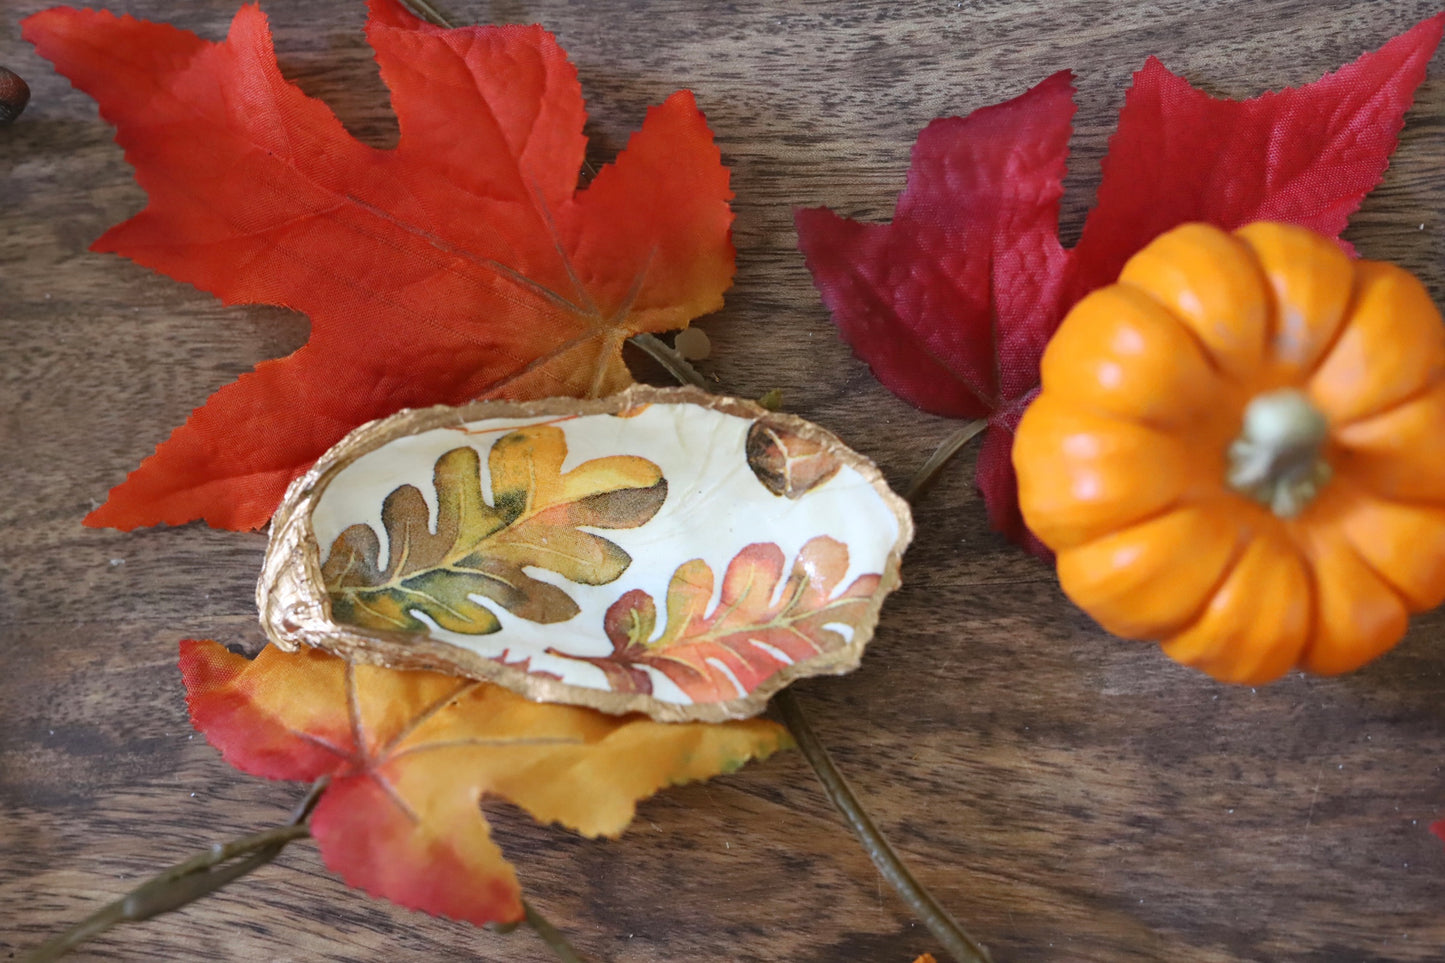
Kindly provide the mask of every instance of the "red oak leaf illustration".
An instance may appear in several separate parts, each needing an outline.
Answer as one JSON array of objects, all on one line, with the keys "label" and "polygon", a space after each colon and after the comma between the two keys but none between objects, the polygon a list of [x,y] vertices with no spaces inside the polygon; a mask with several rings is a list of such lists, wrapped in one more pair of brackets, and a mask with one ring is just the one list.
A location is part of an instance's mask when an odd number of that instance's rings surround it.
[{"label": "red oak leaf illustration", "polygon": [[93,245],[209,291],[230,303],[264,303],[295,308],[311,317],[311,340],[289,357],[265,362],[215,393],[87,518],[87,524],[125,529],[202,518],[214,526],[246,530],[266,523],[290,481],[354,426],[404,407],[463,402],[479,396],[598,395],[631,383],[620,353],[621,343],[634,333],[675,329],[718,307],[734,272],[727,170],[691,94],[683,90],[652,110],[617,160],[579,191],[586,115],[575,71],[551,34],[538,27],[435,28],[414,17],[396,0],[371,0],[367,33],[399,121],[399,143],[386,151],[352,139],[330,110],[281,77],[265,17],[254,5],[241,8],[225,41],[212,43],[171,26],[59,7],[26,19],[23,34],[77,87],[95,98],[150,198],[146,210],[109,231]]},{"label": "red oak leaf illustration", "polygon": [[917,139],[905,188],[890,224],[861,224],[820,208],[796,212],[799,243],[817,287],[840,332],[886,387],[921,409],[951,417],[989,420],[975,475],[993,527],[1041,554],[1048,552],[1026,529],[1018,512],[1016,482],[1010,459],[1013,429],[1036,391],[1039,359],[1050,336],[1068,310],[1083,294],[1112,281],[1126,260],[1158,234],[1187,221],[1208,221],[1229,230],[1260,218],[1295,223],[1336,237],[1385,170],[1408,109],[1445,26],[1441,13],[1315,83],[1242,101],[1210,98],[1151,58],[1134,78],[1109,147],[1097,200],[1077,247],[1065,251],[1058,240],[1058,213],[1073,106],[1068,73],[1056,74],[1012,101],[930,124]]}]

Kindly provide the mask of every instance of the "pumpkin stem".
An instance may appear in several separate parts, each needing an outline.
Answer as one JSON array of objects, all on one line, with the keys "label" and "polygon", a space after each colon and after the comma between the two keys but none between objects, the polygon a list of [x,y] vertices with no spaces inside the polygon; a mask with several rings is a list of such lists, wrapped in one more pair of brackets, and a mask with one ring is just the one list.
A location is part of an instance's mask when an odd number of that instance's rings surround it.
[{"label": "pumpkin stem", "polygon": [[1302,512],[1331,477],[1331,468],[1321,453],[1328,434],[1328,422],[1304,393],[1291,387],[1257,395],[1245,408],[1241,433],[1229,448],[1228,483],[1236,490],[1268,506],[1280,518],[1293,518]]}]

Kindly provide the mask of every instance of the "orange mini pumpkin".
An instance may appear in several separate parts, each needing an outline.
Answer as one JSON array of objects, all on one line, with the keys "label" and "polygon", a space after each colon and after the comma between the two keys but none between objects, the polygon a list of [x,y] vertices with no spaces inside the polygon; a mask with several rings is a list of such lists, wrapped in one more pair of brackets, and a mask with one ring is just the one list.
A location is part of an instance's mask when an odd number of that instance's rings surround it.
[{"label": "orange mini pumpkin", "polygon": [[1445,601],[1445,324],[1421,283],[1390,264],[1350,260],[1330,239],[1290,226],[1259,222],[1231,234],[1203,224],[1186,225],[1159,237],[1128,262],[1117,283],[1086,296],[1067,316],[1042,357],[1041,392],[1020,421],[1013,452],[1024,519],[1056,554],[1063,591],[1106,629],[1123,637],[1160,640],[1167,655],[1224,681],[1266,682],[1297,666],[1319,674],[1350,671],[1391,648],[1405,633],[1408,615]]}]

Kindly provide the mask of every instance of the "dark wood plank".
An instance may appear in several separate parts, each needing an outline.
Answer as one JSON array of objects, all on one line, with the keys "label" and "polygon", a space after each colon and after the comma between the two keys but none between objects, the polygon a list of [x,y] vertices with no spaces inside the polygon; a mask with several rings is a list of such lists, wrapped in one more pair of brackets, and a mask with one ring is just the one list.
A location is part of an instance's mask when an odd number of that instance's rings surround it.
[{"label": "dark wood plank", "polygon": [[[1397,652],[1345,679],[1293,678],[1261,690],[1222,687],[1167,662],[1152,648],[1111,640],[1061,597],[1050,571],[990,533],[963,458],[918,508],[920,535],[864,668],[849,677],[803,683],[799,695],[874,813],[925,881],[1006,961],[1426,961],[1445,957],[1445,852],[1425,827],[1445,810],[1445,615],[1421,617]],[[21,122],[0,132],[0,788],[0,958],[8,959],[160,867],[210,842],[279,823],[301,790],[235,773],[188,727],[175,663],[175,640],[189,634],[257,648],[251,591],[264,539],[191,527],[126,534],[82,529],[79,518],[210,392],[253,364],[300,345],[307,322],[282,310],[232,307],[86,245],[144,202],[96,109],[20,42],[17,21],[44,3],[10,0],[0,12],[0,60],[30,80],[35,98]],[[1245,7],[1186,0],[1147,4],[1000,2],[506,2],[449,4],[456,19],[541,21],[557,32],[578,66],[591,111],[592,159],[606,162],[653,104],[681,85],[695,89],[734,173],[739,274],[724,311],[704,322],[716,349],[702,368],[721,390],[750,397],[780,386],[790,408],[839,432],[901,484],[953,427],[891,397],[835,336],[795,248],[791,208],[822,203],[861,217],[888,217],[917,131],[929,120],[1008,98],[1063,66],[1077,70],[1079,110],[1064,234],[1076,237],[1128,76],[1151,53],[1214,92],[1237,96],[1310,80],[1435,11],[1434,4],[1263,0]],[[712,782],[668,791],[642,806],[636,825],[620,842],[584,841],[496,803],[486,808],[533,901],[596,960],[903,961],[934,946],[851,842],[796,754]],[[325,961],[548,958],[525,929],[507,937],[400,909],[344,888],[303,843],[257,875],[184,912],[105,936],[76,959]],[[1363,254],[1402,262],[1445,297],[1445,78],[1424,85],[1392,168],[1349,232]],[[369,143],[388,144],[396,129],[361,33],[362,3],[270,4],[284,68]],[[133,0],[114,7],[222,37],[232,0]]]}]

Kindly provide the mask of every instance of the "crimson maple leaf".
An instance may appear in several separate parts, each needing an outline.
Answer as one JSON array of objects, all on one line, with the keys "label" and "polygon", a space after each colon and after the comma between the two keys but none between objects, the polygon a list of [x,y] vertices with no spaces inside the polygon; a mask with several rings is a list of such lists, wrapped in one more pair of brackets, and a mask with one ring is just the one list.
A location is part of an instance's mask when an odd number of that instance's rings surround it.
[{"label": "crimson maple leaf", "polygon": [[286,358],[265,362],[215,393],[85,521],[123,529],[202,518],[218,527],[247,530],[266,523],[289,483],[351,428],[404,407],[463,402],[489,393],[518,397],[609,394],[631,382],[619,350],[632,333],[675,329],[718,307],[733,275],[728,174],[692,94],[680,91],[651,111],[622,154],[579,191],[585,111],[575,71],[551,34],[538,27],[436,28],[417,19],[396,0],[371,0],[367,33],[397,115],[401,135],[395,149],[377,150],[352,139],[329,109],[281,77],[265,18],[255,5],[240,9],[225,40],[214,44],[172,26],[59,7],[26,19],[23,33],[73,84],[95,98],[150,198],[146,210],[100,237],[93,249],[118,253],[235,303],[272,303],[306,312],[312,323],[310,342]]},{"label": "crimson maple leaf", "polygon": [[1133,79],[1105,162],[1097,199],[1077,246],[1066,251],[1058,240],[1058,217],[1073,106],[1069,73],[1057,73],[1016,99],[928,125],[916,141],[906,187],[890,224],[862,224],[821,208],[796,211],[799,244],[820,293],[842,335],[888,389],[918,407],[944,416],[989,420],[975,475],[993,527],[1042,555],[1048,552],[1023,526],[1010,456],[1014,427],[1037,391],[1039,361],[1046,343],[1069,308],[1088,292],[1113,280],[1125,261],[1155,236],[1186,221],[1206,221],[1231,230],[1255,220],[1284,221],[1336,237],[1386,167],[1416,89],[1445,28],[1441,13],[1316,83],[1240,101],[1209,97],[1150,58]]}]

